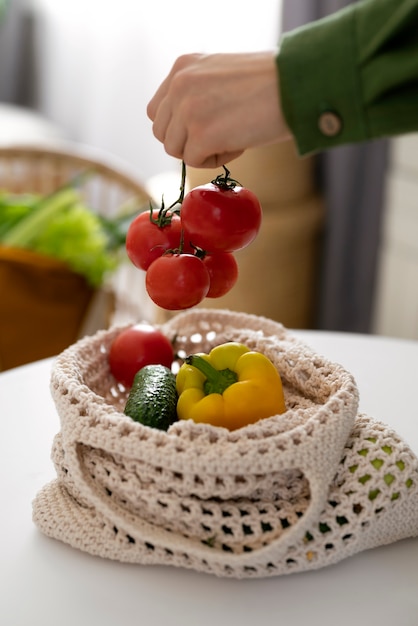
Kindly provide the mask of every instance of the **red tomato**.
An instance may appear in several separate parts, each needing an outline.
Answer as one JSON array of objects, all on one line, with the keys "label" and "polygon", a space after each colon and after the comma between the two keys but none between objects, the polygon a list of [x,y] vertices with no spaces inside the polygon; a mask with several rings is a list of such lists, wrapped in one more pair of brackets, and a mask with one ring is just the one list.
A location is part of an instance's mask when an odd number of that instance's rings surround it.
[{"label": "red tomato", "polygon": [[[131,223],[126,236],[126,250],[129,258],[134,265],[140,269],[147,270],[151,263],[169,249],[176,249],[180,246],[181,230],[181,221],[177,214],[172,214],[170,223],[162,227],[150,220],[150,212],[146,211],[139,214]],[[155,221],[158,217],[159,210],[153,210],[152,216]]]},{"label": "red tomato", "polygon": [[174,354],[172,345],[168,338],[160,331],[151,325],[145,323],[141,323],[132,326],[121,331],[112,342],[109,354],[109,365],[111,373],[116,379],[127,387],[131,386],[135,375],[144,365],[161,364],[170,368],[174,358]]},{"label": "red tomato", "polygon": [[146,289],[153,302],[162,308],[168,310],[179,310],[191,308],[203,300],[209,290],[210,282],[209,274],[202,260],[196,256],[189,254],[167,254],[155,260],[149,267],[146,274]]},{"label": "red tomato", "polygon": [[231,290],[238,278],[238,265],[233,254],[228,252],[220,252],[207,255],[203,258],[203,262],[209,272],[210,280],[210,287],[206,297],[213,298],[221,297]]},{"label": "red tomato", "polygon": [[216,184],[212,182],[195,188],[185,195],[181,208],[181,220],[185,233],[185,239],[190,240],[192,244],[210,253],[220,251],[231,252],[246,247],[255,239],[261,226],[262,212],[261,206],[255,194],[242,186],[228,187]]}]

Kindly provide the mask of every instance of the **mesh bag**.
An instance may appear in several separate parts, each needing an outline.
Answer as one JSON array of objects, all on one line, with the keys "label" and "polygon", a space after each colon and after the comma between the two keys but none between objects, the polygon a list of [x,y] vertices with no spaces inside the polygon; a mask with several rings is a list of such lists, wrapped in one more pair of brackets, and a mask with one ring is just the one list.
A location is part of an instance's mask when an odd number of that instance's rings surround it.
[{"label": "mesh bag", "polygon": [[61,430],[54,439],[52,454],[58,477],[38,492],[33,504],[34,523],[47,535],[94,555],[131,563],[169,564],[234,578],[264,577],[323,567],[365,549],[418,535],[418,460],[406,444],[390,428],[358,412],[358,394],[353,375],[309,349],[281,325],[265,318],[226,311],[196,309],[176,316],[160,327],[173,341],[178,354],[209,350],[216,345],[233,339],[269,356],[282,376],[287,412],[234,431],[188,421],[175,422],[166,433],[134,422],[123,414],[127,393],[110,375],[107,356],[110,344],[121,328],[102,331],[80,341],[63,352],[57,359],[52,370],[51,390],[61,421]]}]

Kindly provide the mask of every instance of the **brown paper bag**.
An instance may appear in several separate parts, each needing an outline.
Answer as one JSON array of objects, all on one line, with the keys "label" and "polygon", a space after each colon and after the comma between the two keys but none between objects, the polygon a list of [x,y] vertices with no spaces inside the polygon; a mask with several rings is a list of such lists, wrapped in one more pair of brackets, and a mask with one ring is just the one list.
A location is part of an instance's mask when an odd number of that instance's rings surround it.
[{"label": "brown paper bag", "polygon": [[71,271],[64,263],[28,250],[0,246],[0,371],[33,361],[56,355],[76,340],[94,291],[87,283],[84,277]]}]

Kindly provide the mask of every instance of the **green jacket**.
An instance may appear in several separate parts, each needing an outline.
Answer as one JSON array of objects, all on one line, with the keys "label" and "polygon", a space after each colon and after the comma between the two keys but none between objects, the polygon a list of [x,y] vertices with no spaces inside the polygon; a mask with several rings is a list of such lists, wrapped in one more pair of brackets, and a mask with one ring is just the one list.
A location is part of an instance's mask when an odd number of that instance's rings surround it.
[{"label": "green jacket", "polygon": [[295,137],[300,155],[322,150],[338,145],[357,142],[380,137],[418,131],[418,0],[360,0],[346,9],[283,35],[281,39],[277,60],[283,111],[287,122]]}]

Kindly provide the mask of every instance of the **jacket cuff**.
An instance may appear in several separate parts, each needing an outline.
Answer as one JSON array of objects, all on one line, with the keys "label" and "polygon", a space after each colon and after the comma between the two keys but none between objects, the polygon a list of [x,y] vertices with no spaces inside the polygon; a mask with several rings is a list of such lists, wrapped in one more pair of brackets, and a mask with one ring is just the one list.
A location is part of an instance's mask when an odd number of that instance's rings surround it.
[{"label": "jacket cuff", "polygon": [[355,4],[335,14],[282,35],[279,51],[276,59],[280,85],[280,94],[283,113],[287,123],[294,136],[300,155],[331,148],[337,145],[362,141],[367,138],[367,131],[361,96],[361,87],[359,69],[357,61],[355,23]]}]

